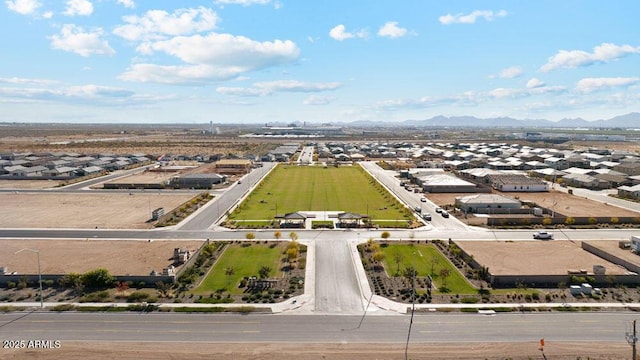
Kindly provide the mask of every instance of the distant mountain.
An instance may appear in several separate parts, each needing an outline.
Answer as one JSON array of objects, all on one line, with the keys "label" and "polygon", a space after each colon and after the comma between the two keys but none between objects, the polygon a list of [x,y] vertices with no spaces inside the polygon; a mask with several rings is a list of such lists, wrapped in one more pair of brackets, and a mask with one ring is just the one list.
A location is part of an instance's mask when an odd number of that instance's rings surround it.
[{"label": "distant mountain", "polygon": [[422,120],[407,120],[399,123],[395,122],[371,121],[356,121],[348,124],[354,126],[378,127],[403,126],[426,127],[494,127],[521,128],[525,127],[556,128],[640,128],[640,113],[634,112],[628,114],[619,116],[606,120],[588,121],[580,118],[570,119],[563,119],[559,121],[553,121],[542,119],[517,119],[508,117],[488,118],[478,118],[471,116],[459,116],[447,117],[442,115]]}]

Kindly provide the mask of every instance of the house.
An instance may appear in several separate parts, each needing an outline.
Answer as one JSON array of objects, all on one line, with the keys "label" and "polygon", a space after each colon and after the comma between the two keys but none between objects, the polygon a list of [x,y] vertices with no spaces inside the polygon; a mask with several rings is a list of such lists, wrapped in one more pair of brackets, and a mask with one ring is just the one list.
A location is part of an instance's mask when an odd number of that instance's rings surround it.
[{"label": "house", "polygon": [[624,173],[631,176],[640,175],[640,162],[635,162],[625,163],[623,162],[613,167],[613,170]]},{"label": "house", "polygon": [[510,209],[519,209],[521,205],[520,201],[506,196],[495,194],[477,194],[461,197],[456,197],[455,202],[456,207],[467,213],[490,213],[494,212],[505,213]]},{"label": "house", "polygon": [[250,171],[252,163],[250,159],[222,159],[215,163],[217,167],[215,171],[219,174],[230,174],[234,175],[247,173]]},{"label": "house", "polygon": [[199,174],[187,174],[180,176],[174,177],[171,181],[171,186],[178,188],[208,189],[209,189],[216,184],[220,184],[226,182],[227,177],[223,175],[210,173],[203,173]]},{"label": "house", "polygon": [[618,196],[625,198],[640,199],[640,183],[639,185],[629,186],[621,186],[617,188],[618,192]]},{"label": "house", "polygon": [[604,189],[608,187],[608,181],[598,179],[593,176],[584,174],[567,174],[562,177],[562,180],[566,185],[590,189]]},{"label": "house", "polygon": [[545,192],[549,190],[548,184],[545,182],[538,179],[530,178],[524,175],[504,174],[500,174],[496,175],[488,175],[489,182],[494,189],[505,192]]}]

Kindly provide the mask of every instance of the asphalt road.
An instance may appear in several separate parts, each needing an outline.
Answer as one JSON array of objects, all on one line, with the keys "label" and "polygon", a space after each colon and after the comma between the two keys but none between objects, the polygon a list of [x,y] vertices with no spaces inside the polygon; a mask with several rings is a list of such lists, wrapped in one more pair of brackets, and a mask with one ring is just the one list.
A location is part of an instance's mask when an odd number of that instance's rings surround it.
[{"label": "asphalt road", "polygon": [[[361,316],[275,315],[264,315],[151,313],[145,314],[87,313],[14,313],[0,314],[0,337],[4,340],[45,339],[67,341],[220,342],[293,342],[403,343],[407,339],[409,316],[366,316],[363,321]],[[410,337],[410,343],[487,342],[535,342],[542,337],[551,342],[575,341],[624,342],[625,331],[629,330],[633,315],[627,312],[610,312],[582,313],[505,313],[491,316],[475,314],[431,314],[415,316]]]},{"label": "asphalt road", "polygon": [[233,184],[224,192],[215,197],[212,201],[199,211],[188,218],[176,227],[176,229],[185,230],[205,230],[211,227],[224,215],[240,202],[243,197],[247,195],[250,191],[277,163],[263,163],[263,166],[255,169],[240,179],[240,183]]},{"label": "asphalt road", "polygon": [[315,241],[315,313],[322,314],[362,314],[364,309],[362,294],[354,267],[348,242],[344,239],[325,236]]}]

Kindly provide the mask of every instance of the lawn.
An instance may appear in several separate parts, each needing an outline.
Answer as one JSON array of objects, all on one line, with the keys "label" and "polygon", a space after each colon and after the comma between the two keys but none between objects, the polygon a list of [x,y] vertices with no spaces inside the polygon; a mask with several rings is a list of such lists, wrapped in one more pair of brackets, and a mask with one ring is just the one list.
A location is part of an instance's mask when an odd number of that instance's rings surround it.
[{"label": "lawn", "polygon": [[[229,245],[222,255],[215,264],[200,286],[193,290],[193,294],[201,294],[214,292],[221,289],[226,289],[227,292],[233,295],[238,295],[244,291],[237,286],[242,278],[246,276],[257,276],[261,267],[266,266],[272,268],[269,277],[277,277],[281,276],[281,262],[282,254],[286,247],[287,242],[267,244],[248,242],[246,243]],[[229,276],[226,273],[226,269],[233,269],[233,274]]]},{"label": "lawn", "polygon": [[[449,293],[462,294],[475,294],[478,292],[455,267],[431,244],[390,244],[379,247],[385,255],[383,264],[389,276],[395,276],[399,267],[400,274],[407,266],[413,266],[417,271],[419,277],[431,276],[437,288],[442,288],[443,282],[439,272],[444,268],[449,269],[450,274],[446,279],[446,287],[450,290]],[[396,258],[401,258],[398,266]]]},{"label": "lawn", "polygon": [[323,167],[295,166],[279,165],[271,173],[239,206],[230,216],[230,220],[258,220],[273,219],[276,214],[282,214],[300,211],[336,211],[351,212],[369,215],[371,219],[382,220],[411,220],[411,211],[401,204],[378,183],[359,166],[347,167]]}]

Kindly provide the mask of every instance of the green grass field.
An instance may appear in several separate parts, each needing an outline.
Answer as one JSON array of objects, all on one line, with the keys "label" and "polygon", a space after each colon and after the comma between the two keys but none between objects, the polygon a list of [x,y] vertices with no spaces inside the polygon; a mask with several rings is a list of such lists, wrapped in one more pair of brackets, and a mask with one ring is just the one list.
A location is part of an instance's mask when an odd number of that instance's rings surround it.
[{"label": "green grass field", "polygon": [[[394,276],[398,268],[395,258],[398,253],[402,259],[399,268],[401,273],[406,266],[413,266],[417,270],[418,276],[424,277],[430,274],[437,288],[441,287],[442,281],[439,275],[441,269],[446,268],[450,270],[450,274],[446,280],[447,286],[451,291],[448,293],[461,294],[477,294],[477,291],[455,267],[432,245],[428,244],[391,244],[381,248],[385,256],[383,264],[389,276]],[[434,263],[431,259],[437,259]]]},{"label": "green grass field", "polygon": [[272,172],[247,198],[230,216],[229,219],[239,221],[273,219],[277,213],[282,214],[300,211],[340,211],[367,214],[374,220],[411,220],[411,212],[401,204],[359,166],[347,167],[307,167],[279,165]]},{"label": "green grass field", "polygon": [[[257,243],[235,244],[230,244],[215,264],[200,286],[192,291],[195,294],[204,294],[214,292],[217,290],[224,289],[231,294],[242,294],[243,289],[239,289],[237,286],[242,278],[246,276],[258,276],[259,269],[263,266],[267,266],[271,268],[270,277],[276,277],[281,276],[281,261],[282,253],[286,247],[286,242],[282,242],[273,247],[266,244]],[[226,276],[225,269],[234,268],[234,274],[230,276]]]}]

